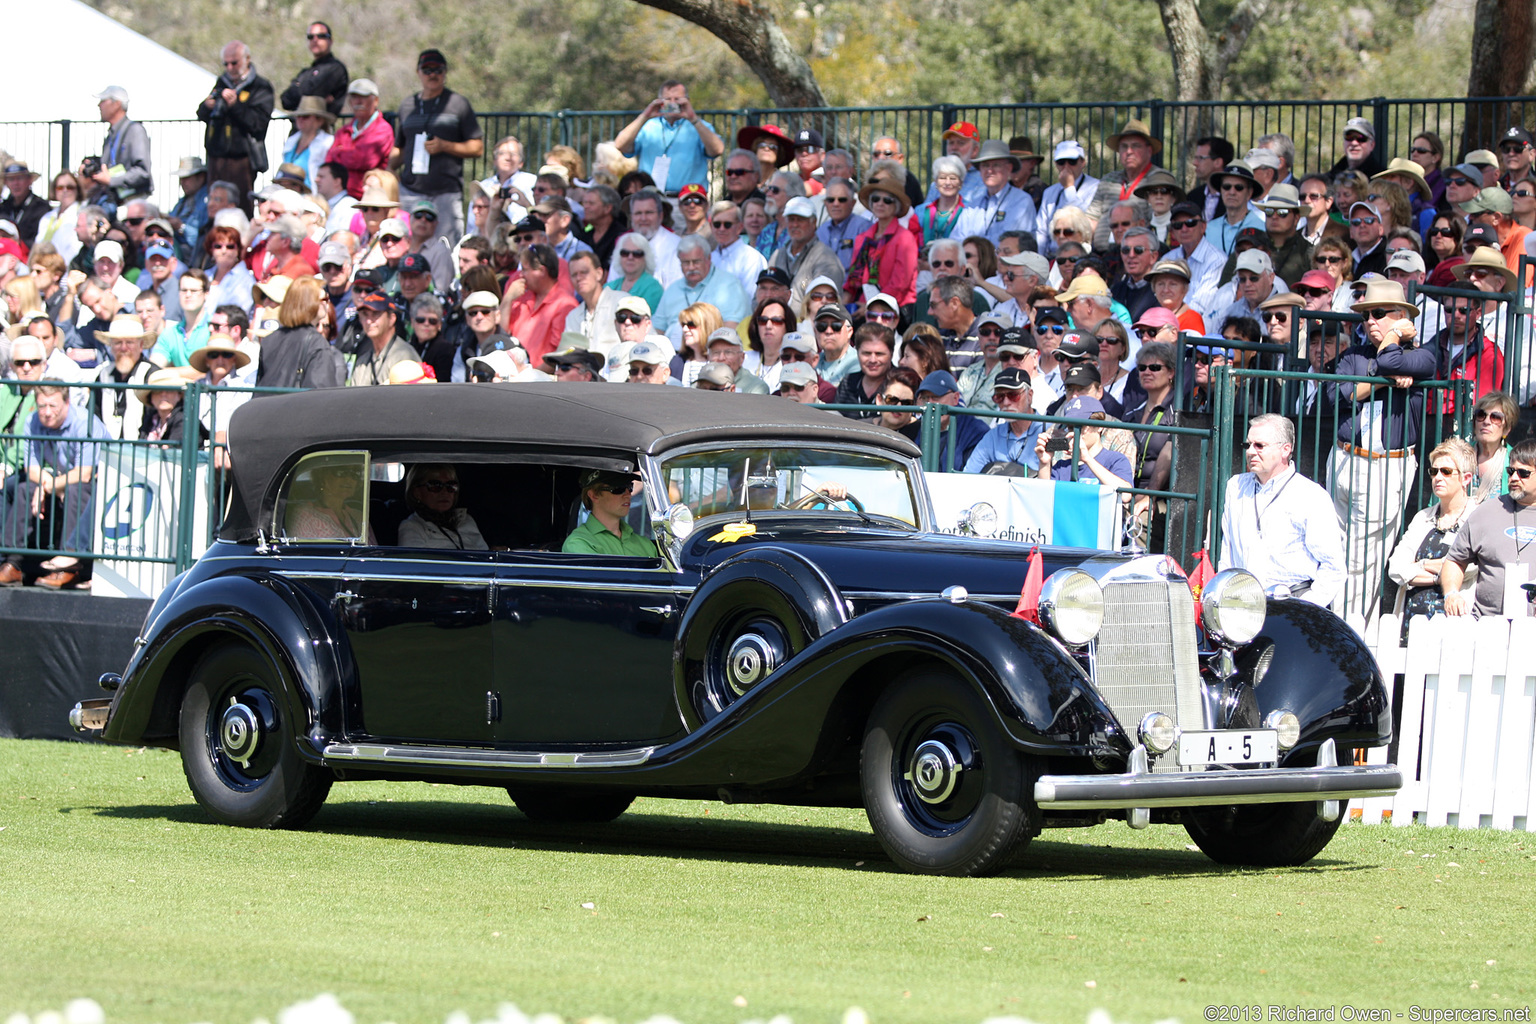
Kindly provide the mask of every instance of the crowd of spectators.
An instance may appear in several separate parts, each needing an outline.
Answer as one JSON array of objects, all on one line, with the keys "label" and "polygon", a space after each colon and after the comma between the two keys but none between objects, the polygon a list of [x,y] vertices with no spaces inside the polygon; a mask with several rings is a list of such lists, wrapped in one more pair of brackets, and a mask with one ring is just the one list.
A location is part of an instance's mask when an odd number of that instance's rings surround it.
[{"label": "crowd of spectators", "polygon": [[[1519,500],[1521,464],[1503,442],[1536,392],[1528,367],[1506,366],[1503,294],[1519,287],[1520,256],[1536,253],[1536,149],[1523,127],[1455,161],[1432,131],[1414,136],[1403,157],[1380,151],[1370,121],[1346,123],[1340,162],[1324,171],[1298,169],[1292,139],[1265,134],[1244,151],[1218,135],[1196,141],[1191,176],[1156,165],[1164,144],[1135,118],[1105,140],[1117,166],[1094,178],[1081,140],[988,139],[970,122],[949,125],[925,193],[898,137],[828,140],[814,128],[745,127],[730,141],[692,107],[685,82],[663,82],[656,99],[587,158],[563,144],[533,160],[511,135],[489,146],[491,175],[466,182],[466,164],[488,150],[471,100],[449,88],[447,55],[427,48],[416,59],[420,89],[386,107],[376,82],[350,76],[323,21],[306,27],[311,61],[279,92],[239,40],[222,48],[222,71],[195,110],[206,126],[203,152],[179,159],[179,196],[153,196],[149,138],[120,86],[101,92],[102,154],[52,175],[44,192],[25,162],[5,156],[0,242],[4,364],[13,381],[0,391],[0,435],[180,442],[190,429],[219,448],[230,412],[251,394],[234,390],[189,424],[178,396],[191,380],[214,388],[370,386],[423,381],[602,381],[779,395],[794,401],[861,407],[840,414],[881,423],[923,443],[922,416],[935,415],[947,470],[1095,481],[1118,489],[1167,490],[1176,446],[1163,431],[1181,411],[1212,412],[1212,367],[1255,365],[1255,342],[1293,342],[1316,376],[1251,423],[1248,474],[1230,481],[1223,559],[1253,568],[1269,588],[1317,601],[1371,605],[1389,573],[1408,608],[1458,612],[1461,587],[1476,587],[1479,610],[1495,576],[1466,573],[1441,601],[1422,593],[1443,566],[1470,565],[1445,522],[1477,524],[1474,506]],[[4,441],[0,584],[80,585],[89,570],[71,556],[25,566],[24,548],[75,549],[91,505],[93,445]],[[1430,451],[1435,501],[1409,524],[1416,560],[1404,563],[1399,538],[1414,493],[1426,410],[1454,411],[1424,380],[1465,380],[1480,417],[1473,445]],[[1310,487],[1294,484],[1295,416],[1328,422],[1329,452]],[[280,163],[269,169],[265,141],[272,117],[292,120]],[[1132,522],[1155,525],[1162,503],[1144,494],[1128,504]],[[23,384],[27,380],[144,385],[136,391]],[[1460,502],[1439,475],[1451,463],[1466,477]],[[1362,314],[1361,323],[1308,320],[1317,311]],[[1070,416],[1073,430],[1014,415]],[[1418,290],[1427,285],[1463,289],[1439,302]],[[1329,376],[1387,378],[1387,385],[1327,380]],[[1496,415],[1505,432],[1494,442],[1481,436]]]}]

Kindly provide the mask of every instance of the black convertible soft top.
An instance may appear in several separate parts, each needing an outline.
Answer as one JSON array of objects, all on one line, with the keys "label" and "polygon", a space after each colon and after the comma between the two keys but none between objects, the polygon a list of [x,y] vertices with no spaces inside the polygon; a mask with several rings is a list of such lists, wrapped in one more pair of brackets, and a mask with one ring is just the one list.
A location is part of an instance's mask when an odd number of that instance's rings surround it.
[{"label": "black convertible soft top", "polygon": [[301,453],[328,448],[419,447],[440,450],[455,443],[470,448],[510,444],[545,450],[636,455],[657,453],[688,444],[795,440],[824,443],[845,442],[874,446],[897,455],[918,456],[917,446],[895,432],[773,396],[730,394],[667,386],[540,382],[524,384],[442,384],[324,389],[255,398],[233,413],[228,438],[234,473],[234,493],[221,536],[230,540],[252,539],[279,472]]}]

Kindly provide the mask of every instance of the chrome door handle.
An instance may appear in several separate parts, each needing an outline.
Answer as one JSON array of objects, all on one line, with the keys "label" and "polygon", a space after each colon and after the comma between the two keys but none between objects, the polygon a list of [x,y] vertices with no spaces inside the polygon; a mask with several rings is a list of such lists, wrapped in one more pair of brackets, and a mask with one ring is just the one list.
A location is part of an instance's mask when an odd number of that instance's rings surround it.
[{"label": "chrome door handle", "polygon": [[359,599],[360,595],[349,590],[344,590],[336,593],[333,600],[337,602]]},{"label": "chrome door handle", "polygon": [[674,610],[671,604],[659,606],[641,606],[639,610],[645,612],[657,615],[664,618],[670,617]]}]

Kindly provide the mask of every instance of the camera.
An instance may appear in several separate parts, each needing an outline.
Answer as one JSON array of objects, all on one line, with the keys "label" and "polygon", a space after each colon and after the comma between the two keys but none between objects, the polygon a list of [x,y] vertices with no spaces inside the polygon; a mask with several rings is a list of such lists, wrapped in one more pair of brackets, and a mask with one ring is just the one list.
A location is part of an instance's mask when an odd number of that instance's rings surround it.
[{"label": "camera", "polygon": [[1050,453],[1069,452],[1072,446],[1071,437],[1064,431],[1057,429],[1047,439],[1045,445],[1045,451]]},{"label": "camera", "polygon": [[86,177],[93,177],[98,174],[103,170],[103,165],[100,156],[92,155],[83,158],[80,165],[82,175]]},{"label": "camera", "polygon": [[510,200],[512,196],[512,187],[509,183],[500,187],[498,191],[498,199],[505,201]]},{"label": "camera", "polygon": [[680,109],[680,105],[676,102],[668,101],[661,106],[661,114],[668,116],[679,113]]}]

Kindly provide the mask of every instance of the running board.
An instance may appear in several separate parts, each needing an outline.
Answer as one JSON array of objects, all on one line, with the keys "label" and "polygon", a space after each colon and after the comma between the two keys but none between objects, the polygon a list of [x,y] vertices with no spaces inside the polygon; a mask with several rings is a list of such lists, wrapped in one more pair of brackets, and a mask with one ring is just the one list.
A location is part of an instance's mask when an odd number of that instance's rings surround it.
[{"label": "running board", "polygon": [[422,765],[473,768],[605,768],[638,766],[648,761],[657,748],[653,746],[613,751],[587,752],[498,751],[494,750],[382,744],[333,744],[324,747],[323,756],[328,761],[381,763],[395,765]]}]

